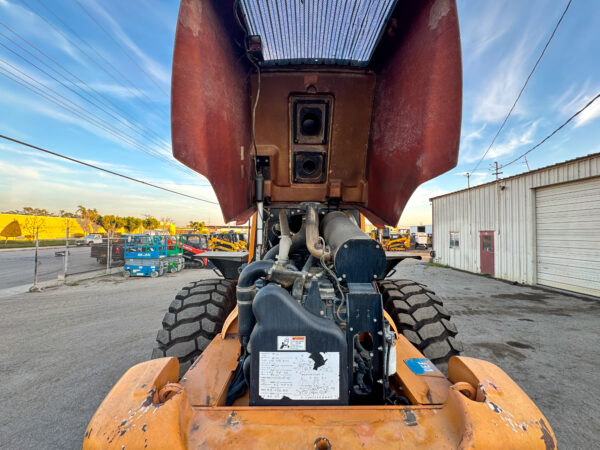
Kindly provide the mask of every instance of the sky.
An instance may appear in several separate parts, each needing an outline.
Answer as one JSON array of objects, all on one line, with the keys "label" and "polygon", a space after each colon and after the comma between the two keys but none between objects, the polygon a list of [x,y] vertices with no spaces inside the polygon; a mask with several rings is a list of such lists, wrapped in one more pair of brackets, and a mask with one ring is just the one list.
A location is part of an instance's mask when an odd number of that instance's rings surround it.
[{"label": "sky", "polygon": [[[214,202],[216,198],[207,180],[178,163],[171,157],[169,117],[170,70],[178,7],[176,0],[0,0],[0,133],[137,178]],[[399,223],[403,226],[432,223],[429,198],[468,187],[465,173],[471,172],[490,144],[565,7],[567,0],[458,0],[463,60],[463,115],[458,167],[420,186],[412,196]],[[219,225],[223,220],[218,206],[182,197],[128,181],[0,140],[0,212],[30,206],[56,211],[75,211],[80,204],[98,209],[101,214],[144,215],[173,219],[179,226],[196,219]],[[497,141],[471,178],[471,186],[493,180],[490,163],[505,164],[536,144],[600,91],[600,2],[593,0],[574,0],[545,55]],[[600,151],[600,100],[550,140],[526,157],[531,170]],[[528,170],[523,160],[501,170],[508,177]],[[41,84],[53,90],[55,102],[39,95]]]}]

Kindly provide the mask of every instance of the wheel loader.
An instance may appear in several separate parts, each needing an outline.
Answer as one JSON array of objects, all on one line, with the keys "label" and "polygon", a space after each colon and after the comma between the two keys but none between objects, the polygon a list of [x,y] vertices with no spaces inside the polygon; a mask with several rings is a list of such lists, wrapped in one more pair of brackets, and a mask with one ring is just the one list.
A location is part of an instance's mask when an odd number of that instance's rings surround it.
[{"label": "wheel loader", "polygon": [[226,222],[252,222],[248,251],[227,278],[206,279],[185,285],[168,305],[151,359],[129,369],[107,395],[84,432],[83,447],[124,449],[241,448],[345,449],[364,448],[415,448],[554,449],[556,438],[546,418],[521,388],[493,363],[459,355],[462,349],[454,323],[441,298],[421,283],[385,276],[403,257],[401,253],[390,256],[362,230],[365,217],[377,226],[395,225],[416,186],[456,166],[460,136],[462,73],[457,7],[454,0],[331,0],[327,1],[181,0],[176,33],[172,77],[172,133],[174,158],[210,179]]}]

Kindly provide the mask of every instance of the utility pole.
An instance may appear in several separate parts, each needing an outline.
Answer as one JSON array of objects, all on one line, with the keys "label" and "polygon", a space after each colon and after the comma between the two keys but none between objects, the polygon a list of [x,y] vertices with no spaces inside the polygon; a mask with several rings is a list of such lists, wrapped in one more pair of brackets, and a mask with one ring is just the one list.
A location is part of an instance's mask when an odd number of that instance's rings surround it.
[{"label": "utility pole", "polygon": [[38,237],[39,227],[36,227],[36,246],[35,250],[34,267],[34,283],[30,291],[39,291],[39,289],[37,285],[38,277],[38,257],[39,245],[39,241]]},{"label": "utility pole", "polygon": [[498,162],[496,161],[495,160],[494,165],[491,170],[492,170],[497,180],[499,179],[498,175],[502,174],[504,172],[499,172]]},{"label": "utility pole", "polygon": [[466,172],[465,176],[467,177],[468,189],[470,189],[470,179],[471,173],[467,172]]},{"label": "utility pole", "polygon": [[525,164],[529,172],[531,170],[529,165],[526,156],[524,156],[525,162]]},{"label": "utility pole", "polygon": [[68,266],[69,246],[69,241],[68,243],[69,237],[69,219],[67,219],[66,230],[65,254],[64,257],[64,276],[63,280],[66,280],[67,276]]}]

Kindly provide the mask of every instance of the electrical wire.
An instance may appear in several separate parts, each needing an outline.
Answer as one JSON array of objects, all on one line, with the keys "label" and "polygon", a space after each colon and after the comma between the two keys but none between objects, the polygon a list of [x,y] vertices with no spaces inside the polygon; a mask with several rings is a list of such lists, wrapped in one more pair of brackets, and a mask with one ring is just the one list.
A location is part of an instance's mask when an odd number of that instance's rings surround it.
[{"label": "electrical wire", "polygon": [[[23,86],[23,82],[27,84],[33,88],[24,87],[50,101],[89,123],[102,129],[120,140],[152,157],[168,164],[187,175],[191,174],[196,175],[196,173],[175,163],[156,150],[146,147],[137,141],[135,137],[125,132],[114,127],[114,125],[82,106],[76,103],[18,68],[7,61],[0,58],[0,62],[13,69],[12,71],[4,69],[13,76],[21,80],[21,83],[3,73],[1,74]],[[4,47],[45,74],[49,76],[70,90],[73,91],[47,72],[42,69],[0,42],[0,46]],[[30,79],[41,87],[41,89],[26,80],[21,76],[15,74],[15,71]],[[45,92],[44,89],[52,93]],[[83,98],[79,93],[78,95]]]},{"label": "electrical wire", "polygon": [[[116,110],[100,100],[99,101],[124,119],[115,116],[102,107],[95,103],[98,99],[91,95],[82,88],[69,79],[63,74],[58,71],[17,43],[0,31],[0,35],[40,62],[42,64],[64,79],[68,83],[69,83],[75,88],[91,98],[92,100],[88,99],[67,86],[34,64],[32,65],[45,74],[51,77],[65,87],[101,111],[127,127],[152,143],[161,146],[166,144],[168,147],[168,143],[160,138],[157,140],[148,135],[143,128],[133,126],[129,120]],[[1,43],[0,46],[4,47],[24,60],[32,64],[29,60]],[[2,23],[0,22],[0,25],[7,27]],[[81,82],[85,84],[82,80]]]},{"label": "electrical wire", "polygon": [[79,0],[74,0],[78,5],[93,22],[118,46],[121,50],[140,70],[156,87],[168,97],[169,97],[169,93],[165,91],[163,87],[158,84],[154,77],[147,72],[144,68],[140,66],[136,60],[131,55],[99,22],[93,15],[93,14],[82,5]]},{"label": "electrical wire", "polygon": [[[147,128],[131,115],[117,105],[105,95],[99,92],[47,54],[4,23],[0,22],[0,26],[2,26],[53,63],[62,70],[95,94],[97,100],[123,118],[126,122],[130,123],[140,130],[149,139],[151,134],[156,138],[156,142],[162,145],[170,145],[169,143],[152,130]],[[94,97],[80,86],[52,67],[37,56],[1,32],[0,35],[40,62],[87,95]],[[100,97],[106,101],[101,100],[97,97]]]},{"label": "electrical wire", "polygon": [[600,93],[599,93],[583,107],[574,114],[551,133],[538,143],[522,154],[518,157],[503,165],[500,167],[502,168],[506,167],[516,162],[540,146],[555,134],[569,123],[576,117],[595,102],[600,97]]},{"label": "electrical wire", "polygon": [[[96,55],[102,62],[99,62],[94,58],[79,45],[68,35],[29,5],[26,0],[20,0],[30,11],[41,19],[76,48],[90,61],[98,68],[131,94],[133,98],[137,98],[141,102],[151,111],[155,113],[160,113],[163,118],[169,121],[169,115],[165,111],[161,111],[156,108],[155,103],[143,90],[138,88],[135,84],[104,57],[95,47],[91,45],[67,24],[40,0],[37,2],[62,25],[67,30]],[[116,77],[115,72],[130,85],[128,86]]]},{"label": "electrical wire", "polygon": [[497,138],[504,127],[517,104],[530,79],[537,68],[556,32],[571,4],[573,0],[569,0],[560,18],[556,24],[540,55],[529,74],[518,95],[505,118],[504,119],[500,127],[496,133],[489,146],[479,161],[471,172],[471,173],[475,172],[493,146]]},{"label": "electrical wire", "polygon": [[[45,85],[35,78],[22,71],[13,65],[0,58],[0,62],[14,69],[12,71],[0,68],[18,79],[18,81],[1,72],[1,74],[23,86],[33,92],[54,103],[87,122],[107,132],[115,137],[119,140],[161,161],[166,163],[183,172],[181,167],[161,154],[156,151],[143,146],[135,140],[135,138],[122,131],[115,128],[110,123],[64,96],[53,89]],[[28,78],[42,87],[41,89],[23,78],[22,76],[16,75],[14,71],[18,72]],[[67,105],[68,101],[73,106]],[[31,89],[22,83],[29,85]],[[4,46],[1,42],[0,46]],[[51,92],[51,94],[45,91]]]},{"label": "electrical wire", "polygon": [[92,168],[98,170],[135,182],[181,196],[215,205],[219,205],[219,203],[205,199],[189,195],[160,186],[135,178],[110,170],[68,156],[22,141],[0,134],[0,138],[52,155],[66,160]]}]

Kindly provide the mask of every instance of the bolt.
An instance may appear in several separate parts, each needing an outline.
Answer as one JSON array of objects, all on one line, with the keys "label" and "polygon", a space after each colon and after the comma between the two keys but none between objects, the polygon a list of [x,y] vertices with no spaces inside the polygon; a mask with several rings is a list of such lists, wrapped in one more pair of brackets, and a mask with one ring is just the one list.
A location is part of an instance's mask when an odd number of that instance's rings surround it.
[{"label": "bolt", "polygon": [[376,333],[379,335],[383,335],[383,333],[381,330]]},{"label": "bolt", "polygon": [[347,276],[348,275],[344,274],[341,276],[345,279]]},{"label": "bolt", "polygon": [[373,320],[376,324],[377,320],[375,317]]},{"label": "bolt", "polygon": [[383,380],[382,379],[378,379],[377,381],[379,384],[383,384]]},{"label": "bolt", "polygon": [[320,312],[320,315],[324,315],[325,313],[322,309]]},{"label": "bolt", "polygon": [[376,247],[378,249],[381,247],[377,244]]},{"label": "bolt", "polygon": [[353,329],[354,328],[350,327],[350,331],[353,331]]},{"label": "bolt", "polygon": [[383,347],[381,346],[379,346],[378,349],[379,351],[383,351]]},{"label": "bolt", "polygon": [[348,245],[346,244],[344,244],[344,248],[348,248]]},{"label": "bolt", "polygon": [[188,381],[187,377],[183,377],[183,381]]},{"label": "bolt", "polygon": [[375,273],[373,276],[374,279],[377,279],[378,277]]},{"label": "bolt", "polygon": [[370,352],[370,357],[373,357],[374,356],[373,352]]}]

